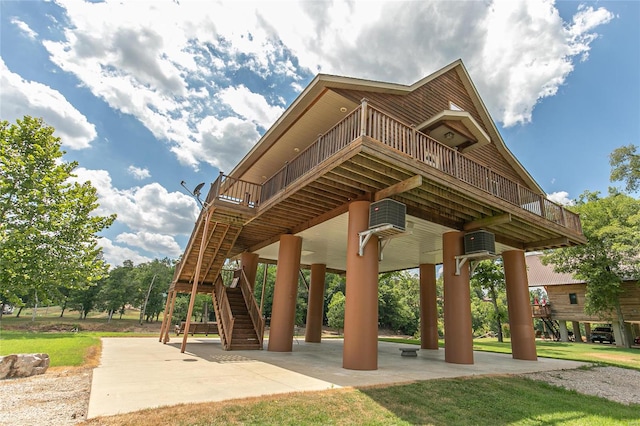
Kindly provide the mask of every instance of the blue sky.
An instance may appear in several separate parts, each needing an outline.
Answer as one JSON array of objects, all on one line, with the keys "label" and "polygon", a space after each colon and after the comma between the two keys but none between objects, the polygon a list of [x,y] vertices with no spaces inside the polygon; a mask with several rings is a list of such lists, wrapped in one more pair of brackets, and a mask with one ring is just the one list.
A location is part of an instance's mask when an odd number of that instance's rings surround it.
[{"label": "blue sky", "polygon": [[91,1],[0,1],[0,118],[12,122],[25,115],[43,117],[62,139],[66,159],[79,161],[78,178],[91,180],[98,190],[102,213],[118,213],[118,220],[101,238],[106,260],[116,266],[128,258],[138,264],[155,258],[177,258],[184,249],[197,214],[197,203],[179,187],[183,179],[193,188],[199,182],[212,182],[220,171],[229,172],[318,72],[407,84],[412,83],[461,57],[510,150],[554,201],[569,202],[586,190],[606,192],[610,185],[608,156],[616,147],[640,143],[640,1],[561,2],[543,1],[322,1],[312,2],[276,1]]}]

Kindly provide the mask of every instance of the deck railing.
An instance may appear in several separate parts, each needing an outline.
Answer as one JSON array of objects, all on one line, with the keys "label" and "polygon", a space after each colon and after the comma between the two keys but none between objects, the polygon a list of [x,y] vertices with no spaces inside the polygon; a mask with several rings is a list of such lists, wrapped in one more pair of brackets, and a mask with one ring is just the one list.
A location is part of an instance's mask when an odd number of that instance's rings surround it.
[{"label": "deck railing", "polygon": [[261,197],[262,185],[253,183],[230,177],[220,173],[216,181],[212,184],[206,200],[205,204],[209,204],[215,200],[220,200],[229,203],[252,208],[257,208]]},{"label": "deck railing", "polygon": [[221,174],[213,185],[207,200],[215,198],[254,208],[270,199],[302,176],[311,171],[322,162],[346,147],[360,136],[367,136],[479,189],[548,220],[577,232],[582,233],[579,216],[574,213],[483,165],[467,157],[458,151],[445,145],[377,109],[364,100],[362,104],[327,132],[318,136],[318,139],[261,185],[233,179]]},{"label": "deck railing", "polygon": [[241,270],[242,277],[240,280],[240,286],[247,309],[252,322],[252,324],[261,349],[263,345],[265,323],[265,319],[260,310],[255,297],[243,268]]},{"label": "deck railing", "polygon": [[219,330],[219,334],[221,338],[224,349],[229,350],[231,345],[235,319],[232,313],[229,301],[224,286],[222,275],[219,275],[214,284],[214,291],[212,295],[214,299],[213,303]]},{"label": "deck railing", "polygon": [[328,158],[347,146],[360,135],[360,113],[358,108],[323,135],[320,135],[316,141],[291,161],[286,164],[262,185],[262,196],[260,202],[262,203],[269,199],[316,166]]}]

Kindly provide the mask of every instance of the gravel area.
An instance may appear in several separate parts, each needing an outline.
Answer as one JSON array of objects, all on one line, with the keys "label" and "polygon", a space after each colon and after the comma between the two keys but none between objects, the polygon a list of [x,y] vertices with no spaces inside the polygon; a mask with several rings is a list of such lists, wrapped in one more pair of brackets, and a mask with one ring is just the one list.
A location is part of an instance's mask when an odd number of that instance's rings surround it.
[{"label": "gravel area", "polygon": [[597,396],[628,405],[633,403],[640,404],[640,371],[620,368],[616,367],[596,367],[587,369],[560,370],[526,374],[522,375],[532,379],[544,381],[550,384],[579,392],[579,393]]},{"label": "gravel area", "polygon": [[0,425],[22,426],[51,425],[60,426],[72,425],[85,421],[88,408],[91,387],[92,373],[92,368],[50,368],[45,374],[24,378],[0,380]]},{"label": "gravel area", "polygon": [[[72,369],[51,369],[45,374],[28,378],[1,380],[0,385],[0,425],[22,426],[49,425],[62,426],[78,424],[86,419],[91,386],[92,370],[88,368],[74,368]],[[640,371],[611,367],[595,367],[590,369],[560,370],[526,374],[522,376],[575,390],[581,393],[595,395],[625,404],[640,404]]]}]

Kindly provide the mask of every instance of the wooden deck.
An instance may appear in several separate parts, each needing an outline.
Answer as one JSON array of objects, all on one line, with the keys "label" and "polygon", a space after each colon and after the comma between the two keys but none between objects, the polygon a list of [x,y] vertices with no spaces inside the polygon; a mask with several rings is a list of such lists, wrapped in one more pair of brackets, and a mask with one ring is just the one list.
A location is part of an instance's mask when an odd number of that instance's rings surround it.
[{"label": "wooden deck", "polygon": [[525,250],[552,248],[584,243],[579,216],[543,196],[473,160],[466,155],[435,140],[376,108],[364,102],[273,175],[260,184],[240,180],[221,174],[212,185],[182,261],[176,268],[175,282],[186,284],[193,282],[206,214],[210,222],[199,283],[212,285],[225,259],[233,257],[246,250],[254,252],[278,240],[279,236],[286,233],[297,233],[345,212],[350,200],[370,199],[372,195],[411,179],[419,178],[419,185],[394,196],[396,200],[406,204],[408,214],[452,229],[467,230],[483,228],[495,233],[497,242]]}]

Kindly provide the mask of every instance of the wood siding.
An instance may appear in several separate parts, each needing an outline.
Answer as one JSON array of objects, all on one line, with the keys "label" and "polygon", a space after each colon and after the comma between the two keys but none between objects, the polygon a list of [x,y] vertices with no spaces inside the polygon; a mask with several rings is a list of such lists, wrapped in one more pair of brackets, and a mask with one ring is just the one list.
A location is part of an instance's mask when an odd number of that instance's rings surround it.
[{"label": "wood siding", "polygon": [[[551,306],[552,318],[556,320],[576,321],[585,322],[610,322],[613,317],[603,319],[597,316],[589,316],[584,312],[586,284],[569,284],[567,285],[555,285],[546,287],[549,302]],[[621,300],[621,307],[626,321],[640,321],[640,286],[632,282],[625,282],[623,285],[624,291]],[[578,304],[570,304],[569,294],[576,293]]]},{"label": "wood siding", "polygon": [[[456,70],[452,70],[422,85],[412,92],[405,95],[398,95],[360,91],[353,91],[342,89],[336,89],[336,92],[354,102],[359,102],[365,97],[372,106],[382,107],[389,114],[409,125],[419,125],[444,110],[449,110],[449,102],[453,102],[472,116],[485,132],[489,133],[487,126],[482,119],[471,98],[467,92]],[[523,186],[528,185],[499,152],[493,142],[470,151],[465,154],[470,158],[486,166]]]}]

